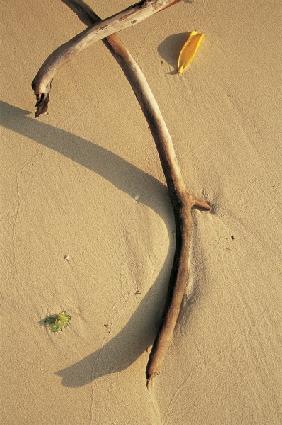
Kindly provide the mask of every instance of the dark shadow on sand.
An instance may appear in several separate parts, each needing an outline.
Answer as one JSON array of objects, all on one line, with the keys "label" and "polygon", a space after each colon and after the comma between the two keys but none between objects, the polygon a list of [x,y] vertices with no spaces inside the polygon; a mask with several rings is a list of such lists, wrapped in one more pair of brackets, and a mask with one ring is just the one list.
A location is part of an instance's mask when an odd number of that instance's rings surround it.
[{"label": "dark shadow on sand", "polygon": [[140,356],[153,341],[160,322],[165,299],[165,295],[172,262],[174,244],[172,235],[173,225],[172,213],[166,188],[156,179],[117,155],[87,140],[63,130],[55,128],[50,125],[31,117],[29,112],[0,101],[0,125],[29,138],[50,149],[54,150],[98,174],[111,182],[114,186],[133,197],[138,193],[140,197],[138,201],[155,211],[166,223],[170,240],[168,253],[161,270],[155,282],[140,303],[137,309],[123,329],[105,345],[88,356],[67,368],[56,373],[62,378],[63,385],[70,387],[78,387],[86,384],[104,375],[124,370]]},{"label": "dark shadow on sand", "polygon": [[138,202],[147,206],[157,213],[166,223],[170,210],[168,204],[169,200],[166,187],[155,178],[131,164],[129,162],[108,150],[92,142],[61,129],[56,128],[43,122],[42,120],[34,119],[29,112],[11,105],[7,103],[0,101],[0,125],[29,138],[57,152],[89,169],[103,177],[110,182],[117,188],[128,194],[134,198],[138,192],[139,197]]},{"label": "dark shadow on sand", "polygon": [[[57,372],[57,375],[61,377],[63,385],[69,387],[79,387],[87,384],[103,376],[124,370],[130,366],[153,342],[159,327],[165,300],[166,287],[171,268],[172,258],[170,254],[168,254],[161,271],[156,281],[140,303],[137,309],[131,317],[125,327],[114,337],[102,347],[71,366]],[[144,383],[145,381],[145,367],[144,369]]]}]

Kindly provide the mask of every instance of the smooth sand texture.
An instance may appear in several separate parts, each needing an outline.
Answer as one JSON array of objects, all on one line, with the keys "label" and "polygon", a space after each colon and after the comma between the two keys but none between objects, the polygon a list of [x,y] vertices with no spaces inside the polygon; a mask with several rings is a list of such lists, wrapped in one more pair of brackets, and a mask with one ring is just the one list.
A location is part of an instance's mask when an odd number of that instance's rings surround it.
[{"label": "smooth sand texture", "polygon": [[[121,37],[145,73],[167,121],[188,187],[200,196],[203,190],[217,207],[215,215],[196,212],[191,279],[187,291],[196,288],[195,300],[184,305],[173,343],[152,394],[145,387],[146,348],[152,343],[162,307],[174,249],[174,222],[155,148],[146,122],[128,83],[116,62],[100,41],[84,52],[59,73],[53,85],[49,114],[35,121],[31,80],[49,52],[85,27],[61,1],[15,0],[8,2],[1,0],[1,142],[0,146],[1,200],[0,266],[1,326],[1,423],[7,425],[161,424],[166,425],[277,425],[281,423],[279,370],[281,310],[281,133],[281,74],[278,57],[281,35],[281,6],[278,0],[201,1],[183,2],[122,33]],[[174,73],[178,50],[187,32],[195,29],[205,32],[207,37],[190,70],[181,77]],[[37,323],[47,315],[66,309],[72,316],[71,326],[60,334],[52,335]],[[88,1],[97,13],[105,17],[129,5],[126,0]]]}]

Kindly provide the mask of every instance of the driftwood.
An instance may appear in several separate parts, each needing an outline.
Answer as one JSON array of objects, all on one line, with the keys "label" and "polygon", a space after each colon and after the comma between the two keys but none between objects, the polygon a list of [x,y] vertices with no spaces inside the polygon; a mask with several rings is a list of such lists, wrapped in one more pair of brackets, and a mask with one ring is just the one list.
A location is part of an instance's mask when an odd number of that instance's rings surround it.
[{"label": "driftwood", "polygon": [[[159,155],[174,213],[176,229],[176,245],[173,265],[171,273],[165,310],[159,331],[152,348],[146,370],[147,386],[154,377],[159,374],[164,357],[171,342],[183,299],[188,279],[188,267],[192,228],[192,208],[199,208],[205,210],[210,210],[210,204],[205,200],[199,200],[192,196],[186,189],[177,160],[171,137],[156,101],[143,73],[135,61],[116,35],[110,35],[104,41],[120,64],[132,87],[149,124]],[[92,29],[97,27],[101,28],[110,18],[97,24],[98,17],[83,0],[62,0],[76,13],[85,24],[92,25]],[[60,56],[60,62],[54,62],[51,75],[48,66],[42,65],[33,83],[33,87],[42,87],[42,82],[50,81],[50,76],[54,77],[57,70],[66,59]],[[157,8],[160,10],[177,1],[144,1],[138,4],[139,10],[150,5],[151,15]],[[48,102],[43,104],[43,110],[38,103],[39,92],[35,90],[37,101],[37,116],[46,110]],[[67,60],[71,58],[70,52],[78,52],[72,49],[72,43],[76,43],[76,37],[62,46],[68,45]],[[96,32],[89,29],[84,31],[85,37]],[[136,11],[137,4],[126,10]],[[119,21],[121,14],[117,14],[115,19]],[[102,38],[101,33],[94,40]],[[83,46],[83,37],[79,39]],[[117,26],[114,24],[112,28],[116,30]],[[155,9],[152,9],[154,3]],[[55,51],[59,52],[60,48]]]},{"label": "driftwood", "polygon": [[36,117],[47,111],[49,99],[49,95],[53,78],[59,68],[74,56],[86,48],[93,43],[110,35],[137,24],[156,13],[180,1],[181,0],[143,0],[102,21],[101,20],[77,35],[50,54],[41,67],[38,72],[32,83],[32,87],[35,93],[37,100],[37,108]]}]

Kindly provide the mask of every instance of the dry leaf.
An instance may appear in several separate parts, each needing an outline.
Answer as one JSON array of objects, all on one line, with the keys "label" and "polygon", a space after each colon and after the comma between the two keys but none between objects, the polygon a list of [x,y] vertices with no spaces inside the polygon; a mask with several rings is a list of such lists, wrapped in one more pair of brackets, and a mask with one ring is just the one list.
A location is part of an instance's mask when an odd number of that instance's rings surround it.
[{"label": "dry leaf", "polygon": [[179,55],[178,62],[178,72],[181,76],[193,60],[194,57],[205,36],[203,33],[199,33],[196,31],[192,31],[189,35],[188,39],[187,40],[181,50]]}]

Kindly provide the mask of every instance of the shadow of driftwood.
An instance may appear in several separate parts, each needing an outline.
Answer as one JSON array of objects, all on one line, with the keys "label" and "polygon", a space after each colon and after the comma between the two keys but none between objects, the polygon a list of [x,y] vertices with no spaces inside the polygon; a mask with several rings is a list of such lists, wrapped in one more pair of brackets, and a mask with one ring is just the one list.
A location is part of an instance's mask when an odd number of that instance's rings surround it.
[{"label": "shadow of driftwood", "polygon": [[174,67],[174,71],[172,72],[173,74],[177,72],[177,65],[179,53],[183,45],[187,39],[189,35],[189,32],[185,32],[181,33],[175,34],[169,36],[161,42],[159,46],[158,47],[158,51],[161,57],[169,64]]},{"label": "shadow of driftwood", "polygon": [[[64,386],[73,387],[77,387],[85,385],[102,376],[113,373],[122,371],[128,367],[152,344],[159,326],[164,306],[167,279],[171,267],[172,257],[168,254],[161,271],[155,283],[146,295],[124,328],[113,338],[101,348],[69,367],[57,372],[57,375],[61,377]],[[144,370],[144,381],[145,379],[145,368]]]},{"label": "shadow of driftwood", "polygon": [[138,202],[147,206],[157,213],[166,222],[170,213],[168,206],[168,197],[166,187],[155,178],[141,170],[124,159],[108,150],[89,141],[66,131],[37,120],[32,117],[29,112],[11,105],[7,103],[0,101],[0,125],[1,125],[33,140],[65,156],[100,175],[110,182],[116,187],[134,198],[138,192],[139,197]]},{"label": "shadow of driftwood", "polygon": [[[29,138],[65,156],[99,174],[109,181],[119,189],[134,197],[136,193],[140,194],[139,202],[141,202],[149,207],[162,217],[169,230],[169,246],[173,246],[172,233],[172,213],[170,209],[166,189],[159,181],[113,153],[82,138],[61,129],[55,128],[31,117],[29,112],[0,101],[0,125]],[[102,376],[125,369],[138,358],[153,341],[160,322],[165,300],[165,294],[171,267],[173,249],[170,248],[161,270],[154,284],[143,299],[125,327],[103,347],[71,366],[57,373],[62,379],[63,385],[73,387],[82,386]]]}]

